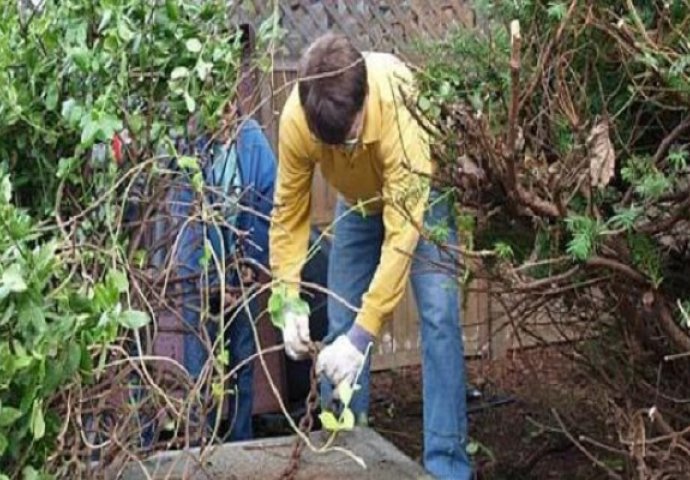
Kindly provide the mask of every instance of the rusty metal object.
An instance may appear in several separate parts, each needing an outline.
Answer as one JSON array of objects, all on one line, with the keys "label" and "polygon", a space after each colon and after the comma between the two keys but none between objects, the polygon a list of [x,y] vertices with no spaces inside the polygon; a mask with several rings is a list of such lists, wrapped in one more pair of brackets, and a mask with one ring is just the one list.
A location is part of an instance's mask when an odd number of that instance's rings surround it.
[{"label": "rusty metal object", "polygon": [[[310,353],[312,360],[312,364],[310,374],[311,383],[310,384],[310,390],[305,402],[306,408],[305,412],[298,425],[300,431],[308,436],[313,427],[314,420],[313,415],[317,406],[319,398],[319,388],[318,377],[316,373],[316,361],[318,353],[320,349],[320,345],[316,343],[312,343]],[[299,435],[295,440],[293,448],[288,465],[280,477],[281,480],[294,480],[299,469],[302,452],[306,444]]]}]

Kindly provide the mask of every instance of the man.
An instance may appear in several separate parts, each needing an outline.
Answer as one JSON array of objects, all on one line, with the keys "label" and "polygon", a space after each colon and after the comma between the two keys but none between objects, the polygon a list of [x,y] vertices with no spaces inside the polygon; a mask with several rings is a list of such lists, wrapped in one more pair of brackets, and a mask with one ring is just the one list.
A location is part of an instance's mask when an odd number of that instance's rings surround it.
[{"label": "man", "polygon": [[[210,167],[205,172],[205,182],[214,191],[220,190],[223,194],[215,200],[225,204],[239,192],[240,211],[231,207],[224,210],[226,214],[236,214],[236,218],[226,220],[244,235],[245,240],[242,244],[245,259],[257,267],[268,264],[268,230],[276,173],[276,161],[271,147],[260,126],[255,120],[242,118],[235,103],[229,103],[219,132],[215,136],[203,135],[195,141],[195,151],[203,159],[208,156],[204,163]],[[232,380],[235,393],[229,397],[229,430],[225,437],[232,441],[252,439],[253,377],[253,362],[247,362]],[[245,361],[256,352],[252,323],[258,314],[257,307],[254,301],[226,315],[227,330],[225,336],[228,346],[231,370]],[[227,227],[222,233],[224,238],[218,238],[212,228],[209,233],[211,244],[215,252],[229,252],[237,240],[233,231]],[[237,272],[226,272],[228,284],[234,286],[240,285]],[[203,347],[197,351],[202,355],[198,364],[199,372],[207,359]],[[189,335],[187,339],[198,345],[198,337]],[[220,302],[213,302],[217,311]],[[252,275],[255,279],[259,273],[255,271]]]},{"label": "man", "polygon": [[[200,314],[201,296],[200,289],[217,282],[217,276],[211,271],[212,280],[208,280],[203,273],[202,259],[206,254],[203,237],[207,237],[217,255],[224,253],[229,257],[237,241],[235,231],[241,232],[245,240],[242,244],[244,259],[256,271],[268,265],[268,234],[276,172],[276,161],[271,147],[260,126],[255,120],[242,118],[235,102],[229,102],[219,131],[212,135],[197,124],[198,119],[189,120],[187,139],[178,139],[178,153],[199,157],[207,190],[208,202],[224,214],[230,227],[220,230],[189,219],[194,217],[197,196],[187,176],[180,176],[175,186],[170,189],[167,200],[171,212],[167,219],[178,224],[152,228],[161,236],[169,229],[179,229],[179,247],[174,252],[174,260],[166,265],[167,251],[174,247],[168,242],[161,243],[155,233],[151,242],[160,246],[152,251],[152,263],[159,269],[173,268],[173,276],[186,279],[181,288],[183,301],[178,312],[190,328],[189,333],[183,335],[183,348],[174,349],[184,357],[175,359],[182,363],[194,379],[200,376],[208,360],[208,348],[200,338],[198,330],[202,322],[212,338],[217,334],[216,323]],[[232,380],[234,394],[228,397],[229,429],[224,437],[232,441],[252,439],[253,375],[253,362],[247,362]],[[256,347],[251,323],[258,312],[254,301],[247,306],[227,314],[225,337],[228,347],[230,364],[228,368],[233,369],[255,353]],[[114,137],[112,143],[113,156],[118,165],[122,165],[127,157],[127,132],[121,132]],[[226,273],[227,285],[239,286],[239,275],[229,267]],[[220,298],[211,298],[212,314],[219,315]],[[134,202],[128,210],[128,220],[136,220],[137,209]],[[212,412],[206,422],[210,429],[215,425],[215,416]],[[161,339],[153,348],[165,348],[165,341]]]},{"label": "man", "polygon": [[[300,268],[306,257],[309,228],[311,180],[318,163],[324,176],[339,193],[329,267],[328,285],[332,293],[328,303],[329,327],[325,348],[318,355],[317,368],[329,381],[323,382],[322,401],[329,401],[331,384],[352,383],[361,369],[357,383],[362,386],[349,404],[362,424],[367,417],[369,395],[369,369],[367,351],[403,294],[409,276],[411,280],[421,317],[424,412],[424,465],[437,478],[470,479],[471,469],[465,449],[467,437],[463,350],[460,330],[457,276],[437,268],[440,263],[453,263],[437,246],[419,236],[420,227],[448,226],[449,242],[455,242],[454,224],[447,201],[430,191],[426,179],[432,172],[428,136],[405,107],[401,90],[415,84],[411,71],[397,58],[388,54],[358,52],[344,36],[328,34],[314,41],[301,61],[299,81],[287,101],[280,120],[278,174],[270,238],[270,258],[274,276],[284,283],[292,295],[297,295]],[[297,359],[308,354],[310,341],[307,315],[291,311],[285,313],[284,341],[287,354]]]}]

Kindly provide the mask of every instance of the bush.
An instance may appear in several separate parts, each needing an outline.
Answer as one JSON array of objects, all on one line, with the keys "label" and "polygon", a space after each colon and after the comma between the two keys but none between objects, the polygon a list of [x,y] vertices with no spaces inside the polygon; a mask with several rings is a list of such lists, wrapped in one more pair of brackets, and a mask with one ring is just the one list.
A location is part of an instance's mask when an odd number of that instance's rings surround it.
[{"label": "bush", "polygon": [[[419,76],[423,91],[415,109],[431,131],[443,172],[438,181],[456,190],[461,215],[475,220],[463,222],[472,241],[466,258],[482,258],[483,262],[467,262],[474,275],[491,277],[509,307],[511,321],[524,334],[539,338],[539,332],[528,321],[538,315],[549,320],[562,340],[573,341],[573,324],[579,333],[596,340],[578,344],[579,358],[610,393],[612,416],[623,440],[636,422],[644,424],[641,441],[659,441],[644,453],[627,443],[609,446],[627,451],[631,456],[617,459],[616,464],[626,463],[626,473],[644,472],[643,478],[676,474],[690,468],[684,455],[676,453],[668,442],[686,429],[690,412],[670,398],[686,398],[688,382],[686,356],[690,342],[682,306],[687,304],[690,231],[690,188],[688,163],[690,140],[690,54],[685,33],[690,17],[688,2],[585,2],[499,1],[479,1],[484,22],[482,30],[453,32],[444,42],[422,46],[427,64]],[[644,420],[638,413],[654,404],[655,408]]]},{"label": "bush", "polygon": [[[228,6],[226,1],[50,0],[43,2],[14,2],[0,11],[0,163],[2,170],[0,208],[0,457],[0,478],[74,477],[95,474],[94,451],[107,461],[106,454],[139,451],[138,441],[143,429],[125,397],[115,410],[101,401],[136,379],[151,379],[142,359],[133,362],[129,354],[141,354],[142,340],[135,331],[147,323],[150,315],[131,307],[144,309],[140,285],[147,263],[129,237],[140,232],[122,225],[123,209],[136,189],[140,192],[164,174],[158,159],[175,157],[174,139],[186,133],[191,116],[213,132],[228,101],[236,95],[241,58],[237,26],[228,21]],[[118,169],[109,146],[114,135],[126,129],[129,135],[128,156],[132,169]],[[100,440],[85,422],[99,419],[101,430],[116,432],[122,445],[111,441],[109,453],[93,445]],[[278,31],[273,17],[258,30],[259,46],[273,41]],[[121,421],[134,426],[135,432],[125,434],[116,428]],[[167,400],[157,396],[146,400],[158,407]]]}]

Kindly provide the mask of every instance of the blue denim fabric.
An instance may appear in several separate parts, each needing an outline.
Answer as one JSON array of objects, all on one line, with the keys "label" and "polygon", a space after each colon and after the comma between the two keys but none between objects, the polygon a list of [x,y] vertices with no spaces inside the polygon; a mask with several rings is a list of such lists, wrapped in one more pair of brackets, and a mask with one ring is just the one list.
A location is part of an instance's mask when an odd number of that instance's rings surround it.
[{"label": "blue denim fabric", "polygon": [[[246,256],[265,266],[268,264],[268,242],[269,218],[272,207],[273,190],[276,176],[276,160],[270,145],[258,123],[248,119],[239,130],[237,140],[239,173],[244,194],[240,202],[250,210],[242,210],[237,219],[237,229],[248,232],[250,241],[244,245]],[[231,429],[228,435],[229,441],[252,439],[253,371],[251,363],[240,369],[234,383],[236,394],[229,399]],[[206,286],[202,281],[199,286],[192,285],[188,292],[182,313],[186,321],[196,331],[185,336],[185,366],[193,377],[198,377],[209,356],[198,339],[200,299],[197,294]],[[231,360],[230,369],[253,354],[256,349],[250,322],[254,317],[256,306],[251,302],[250,312],[244,311],[239,312],[226,331],[226,339]],[[200,236],[199,232],[185,232],[178,255],[180,264],[191,271],[198,270],[204,250],[199,238],[192,238],[193,235]],[[203,230],[217,252],[221,252],[213,229]],[[177,208],[189,208],[193,204],[194,192],[189,188],[181,193],[191,196]],[[195,142],[198,152],[211,151],[206,146],[210,138],[202,137]],[[217,334],[215,324],[209,321],[206,327],[210,339],[214,339]],[[227,282],[232,285],[238,284],[235,272],[228,272]],[[176,212],[181,219],[186,220],[188,212]],[[235,240],[230,234],[225,240],[227,244]],[[207,423],[210,427],[215,423],[212,417]],[[226,243],[225,252],[230,250]],[[194,227],[196,222],[189,222]]]},{"label": "blue denim fabric", "polygon": [[[424,467],[438,479],[469,480],[473,474],[466,450],[467,426],[464,355],[460,323],[460,306],[456,272],[438,268],[431,263],[453,264],[450,254],[422,238],[416,249],[411,272],[411,279],[420,317],[423,381]],[[357,211],[347,212],[349,208],[341,198],[336,207],[336,222],[329,266],[328,285],[333,292],[355,306],[361,306],[361,298],[368,288],[378,264],[385,231],[381,215],[363,216]],[[457,242],[454,223],[448,202],[433,192],[425,218],[427,228],[439,225],[449,227],[448,244]],[[355,319],[355,314],[331,296],[328,303],[329,327],[326,343],[330,343],[339,335],[348,332]],[[366,418],[369,407],[369,364],[359,379],[361,390],[356,393],[350,405],[357,418]],[[321,380],[322,400],[328,408],[332,395],[332,387],[327,381]]]},{"label": "blue denim fabric", "polygon": [[[249,362],[240,368],[235,378],[231,379],[236,393],[229,398],[229,410],[230,430],[228,436],[229,441],[249,440],[253,437],[252,424],[253,392],[253,362]],[[235,318],[231,320],[227,330],[226,339],[230,356],[230,369],[234,368],[240,363],[255,353],[256,349],[251,322],[254,321],[256,310],[255,302],[250,302],[248,309],[241,309]]]}]

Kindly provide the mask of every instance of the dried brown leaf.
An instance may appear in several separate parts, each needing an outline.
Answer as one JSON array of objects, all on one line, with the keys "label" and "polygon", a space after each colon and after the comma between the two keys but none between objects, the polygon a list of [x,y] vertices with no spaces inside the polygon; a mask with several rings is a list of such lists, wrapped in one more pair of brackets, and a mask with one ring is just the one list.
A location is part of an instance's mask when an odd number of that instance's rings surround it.
[{"label": "dried brown leaf", "polygon": [[614,174],[615,166],[615,152],[609,134],[609,125],[607,120],[599,120],[592,129],[587,140],[587,144],[590,157],[590,177],[592,186],[602,188],[608,185]]}]

